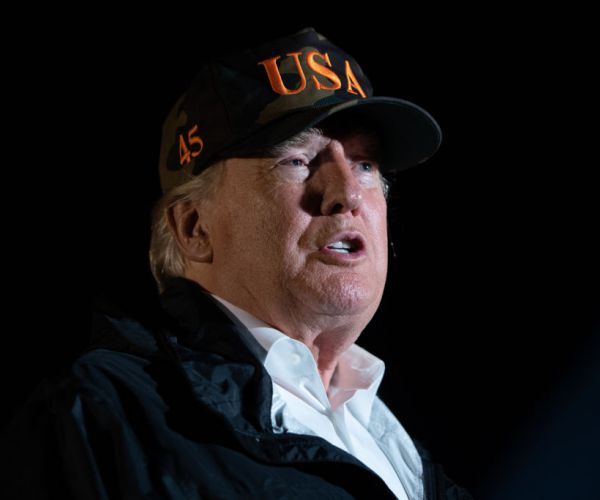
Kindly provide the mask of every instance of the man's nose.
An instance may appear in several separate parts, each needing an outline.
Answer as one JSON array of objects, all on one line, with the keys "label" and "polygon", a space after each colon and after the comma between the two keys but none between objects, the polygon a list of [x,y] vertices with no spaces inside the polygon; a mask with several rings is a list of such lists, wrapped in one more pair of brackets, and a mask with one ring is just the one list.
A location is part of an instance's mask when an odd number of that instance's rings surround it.
[{"label": "man's nose", "polygon": [[321,214],[328,215],[350,212],[357,216],[363,201],[362,194],[362,188],[356,177],[351,164],[345,156],[343,148],[339,145],[331,148],[323,157],[319,170],[319,178],[322,195],[321,206]]}]

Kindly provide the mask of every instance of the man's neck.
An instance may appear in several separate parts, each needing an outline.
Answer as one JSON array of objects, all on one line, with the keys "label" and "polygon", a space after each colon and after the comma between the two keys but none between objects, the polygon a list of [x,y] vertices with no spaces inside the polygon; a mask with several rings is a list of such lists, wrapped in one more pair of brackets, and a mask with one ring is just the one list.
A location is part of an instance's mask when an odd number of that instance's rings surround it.
[{"label": "man's neck", "polygon": [[224,297],[219,294],[213,294],[218,298],[227,302],[229,306],[234,306],[257,320],[289,337],[301,342],[308,347],[314,357],[322,382],[327,392],[340,358],[354,343],[362,330],[358,328],[352,318],[347,318],[336,316],[314,315],[307,319],[299,318],[291,311],[287,314],[281,314],[278,318],[270,310],[268,317],[266,312],[254,309],[251,304],[245,304],[237,303],[229,297]]}]

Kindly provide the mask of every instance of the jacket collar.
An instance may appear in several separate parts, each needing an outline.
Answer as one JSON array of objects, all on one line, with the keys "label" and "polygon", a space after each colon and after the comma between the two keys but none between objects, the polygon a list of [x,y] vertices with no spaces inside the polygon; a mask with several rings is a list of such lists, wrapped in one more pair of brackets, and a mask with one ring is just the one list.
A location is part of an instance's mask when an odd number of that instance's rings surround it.
[{"label": "jacket collar", "polygon": [[[169,279],[159,301],[165,313],[165,328],[168,339],[167,343],[175,353],[198,401],[210,407],[226,408],[227,417],[240,431],[249,432],[248,422],[259,432],[272,430],[270,413],[272,394],[272,383],[257,353],[260,347],[241,324],[230,318],[222,305],[197,283],[182,277]],[[233,380],[236,384],[222,383],[223,380]]]},{"label": "jacket collar", "polygon": [[160,302],[165,314],[165,326],[176,335],[179,343],[191,349],[215,353],[231,360],[240,361],[262,366],[259,360],[260,347],[247,333],[244,326],[221,304],[207,291],[197,283],[182,277],[175,277],[168,280],[160,297]]}]

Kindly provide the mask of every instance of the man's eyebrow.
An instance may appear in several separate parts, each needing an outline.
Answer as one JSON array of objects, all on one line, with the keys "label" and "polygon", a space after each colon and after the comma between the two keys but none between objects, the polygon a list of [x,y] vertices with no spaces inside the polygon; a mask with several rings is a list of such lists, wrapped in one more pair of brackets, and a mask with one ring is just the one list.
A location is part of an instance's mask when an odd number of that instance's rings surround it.
[{"label": "man's eyebrow", "polygon": [[[364,154],[365,156],[379,160],[381,159],[382,150],[381,149],[381,140],[373,133],[369,132],[362,135],[365,139],[363,142]],[[359,156],[364,156],[362,155],[356,155]]]},{"label": "man's eyebrow", "polygon": [[[270,147],[266,148],[263,153],[264,157],[274,158],[284,156],[295,149],[304,148],[318,145],[325,134],[322,128],[311,127],[282,142]],[[360,128],[353,131],[352,134],[361,134],[365,140],[363,142],[364,151],[360,154],[354,156],[361,157],[365,156],[380,160],[381,152],[381,144],[378,136],[370,130]]]},{"label": "man's eyebrow", "polygon": [[280,143],[265,149],[264,153],[265,157],[279,157],[285,155],[291,150],[298,148],[308,147],[309,146],[315,144],[315,142],[323,137],[323,131],[318,128],[312,127],[303,131]]}]

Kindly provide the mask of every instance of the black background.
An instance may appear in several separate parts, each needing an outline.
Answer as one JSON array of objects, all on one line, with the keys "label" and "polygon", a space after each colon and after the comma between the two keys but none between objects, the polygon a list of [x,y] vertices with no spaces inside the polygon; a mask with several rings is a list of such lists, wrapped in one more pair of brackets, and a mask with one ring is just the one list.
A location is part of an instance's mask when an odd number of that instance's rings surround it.
[{"label": "black background", "polygon": [[13,40],[14,49],[5,61],[8,78],[5,189],[5,321],[2,366],[7,420],[41,378],[59,372],[87,342],[92,301],[106,295],[139,310],[156,290],[147,265],[150,209],[159,195],[158,158],[162,120],[208,53],[255,44],[311,26],[357,58],[378,94],[401,97],[419,104],[435,116],[445,135],[439,152],[424,165],[399,175],[392,193],[396,205],[390,214],[396,257],[390,261],[390,275],[381,309],[358,342],[386,361],[386,374],[380,393],[410,433],[425,444],[454,480],[480,498],[586,498],[599,467],[598,444],[599,343],[594,243],[597,230],[596,165],[584,149],[591,135],[586,119],[589,103],[584,94],[590,64],[584,14],[495,10],[410,13],[401,7],[394,13],[368,5],[330,9],[311,5],[243,13],[188,11],[173,6],[156,21],[115,12],[76,13],[68,26],[44,24]]}]

